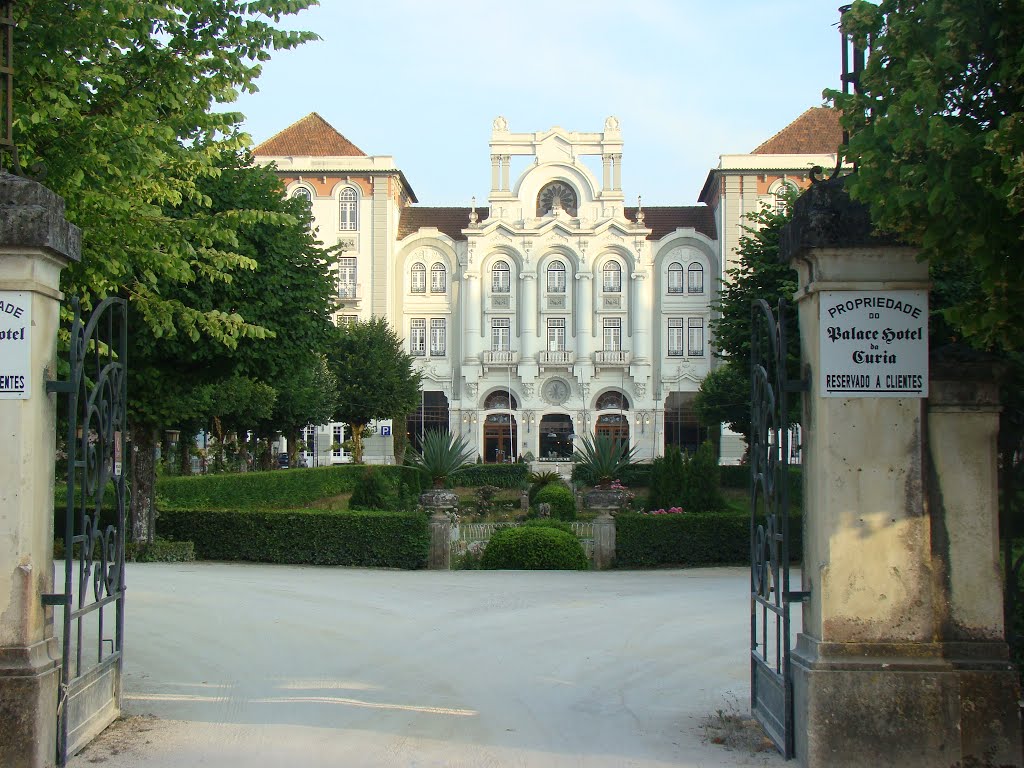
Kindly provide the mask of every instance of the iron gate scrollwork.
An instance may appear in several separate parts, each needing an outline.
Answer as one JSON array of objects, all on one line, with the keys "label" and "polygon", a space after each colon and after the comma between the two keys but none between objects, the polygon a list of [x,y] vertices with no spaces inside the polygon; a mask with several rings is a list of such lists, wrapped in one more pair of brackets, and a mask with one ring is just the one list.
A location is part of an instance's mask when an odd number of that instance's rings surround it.
[{"label": "iron gate scrollwork", "polygon": [[787,343],[784,316],[785,302],[780,299],[777,315],[765,300],[756,300],[752,306],[750,463],[751,467],[750,520],[751,572],[751,710],[786,759],[794,756],[792,686],[789,664],[791,630],[790,623],[790,603],[803,599],[804,593],[790,591],[789,500],[790,427],[787,393],[803,389],[801,383],[787,380]]},{"label": "iron gate scrollwork", "polygon": [[55,606],[62,614],[62,665],[57,717],[57,762],[62,765],[120,714],[125,582],[124,575],[126,500],[125,462],[127,371],[127,305],[123,299],[110,298],[97,305],[87,324],[82,321],[78,300],[73,301],[74,314],[70,337],[70,372],[67,380],[48,382],[48,390],[67,396],[66,451],[67,455],[66,502],[63,533],[64,557],[63,592],[44,596],[44,603]]}]

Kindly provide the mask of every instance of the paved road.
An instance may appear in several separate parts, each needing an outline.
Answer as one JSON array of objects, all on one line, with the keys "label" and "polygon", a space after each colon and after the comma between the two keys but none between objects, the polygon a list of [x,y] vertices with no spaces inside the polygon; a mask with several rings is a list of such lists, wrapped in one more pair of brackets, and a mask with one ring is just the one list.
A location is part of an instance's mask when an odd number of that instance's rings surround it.
[{"label": "paved road", "polygon": [[747,570],[734,568],[633,572],[417,572],[207,563],[128,565],[125,707],[128,717],[70,762],[72,768],[313,767],[638,768],[784,765],[776,755],[707,744],[702,720],[720,709],[745,708],[749,692]]}]

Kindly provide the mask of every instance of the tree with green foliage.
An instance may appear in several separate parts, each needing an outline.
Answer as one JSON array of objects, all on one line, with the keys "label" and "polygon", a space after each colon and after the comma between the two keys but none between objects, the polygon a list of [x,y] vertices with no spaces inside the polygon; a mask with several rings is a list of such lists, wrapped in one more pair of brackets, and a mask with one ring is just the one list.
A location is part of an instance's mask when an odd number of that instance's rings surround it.
[{"label": "tree with green foliage", "polygon": [[[303,199],[285,199],[280,181],[270,169],[252,166],[249,153],[230,152],[217,159],[218,175],[202,178],[197,187],[208,202],[206,208],[213,216],[233,211],[256,210],[269,214],[236,224],[233,247],[256,266],[225,281],[197,280],[188,284],[171,284],[163,288],[164,297],[203,313],[227,306],[264,330],[260,337],[236,338],[230,346],[211,336],[179,333],[165,334],[147,325],[132,304],[132,318],[136,320],[128,337],[131,384],[129,388],[129,423],[138,462],[132,496],[133,520],[139,521],[149,507],[152,490],[151,456],[162,429],[177,428],[186,441],[200,429],[219,435],[218,446],[223,448],[225,435],[241,435],[251,430],[266,445],[275,430],[284,429],[293,436],[307,424],[327,422],[336,404],[332,375],[322,361],[332,331],[333,285],[325,255],[311,235],[309,206]],[[190,203],[165,211],[169,218],[189,218],[198,204]]]},{"label": "tree with green foliage", "polygon": [[921,255],[931,263],[978,276],[977,290],[965,292],[943,310],[949,323],[978,348],[1020,350],[1024,344],[1024,261],[1020,257],[1024,227],[1024,4],[999,0],[978,0],[969,4],[883,0],[877,5],[860,0],[843,16],[843,28],[870,54],[859,82],[859,94],[829,93],[843,113],[842,122],[851,134],[843,154],[858,167],[846,183],[852,197],[868,204],[875,227],[921,249]]},{"label": "tree with green foliage", "polygon": [[[782,213],[766,206],[756,213],[750,214],[739,244],[737,265],[727,271],[728,278],[721,287],[719,297],[712,306],[720,315],[710,323],[714,339],[715,355],[722,362],[703,380],[695,401],[695,408],[701,423],[707,425],[726,423],[733,431],[747,436],[750,430],[750,366],[752,322],[751,309],[754,300],[764,298],[776,313],[779,299],[791,300],[797,286],[797,272],[779,260],[779,237],[781,230],[791,219],[791,204]],[[788,312],[784,318],[789,345],[787,368],[791,379],[799,378],[799,330],[795,312]],[[795,405],[791,417],[795,422],[798,418],[799,398],[793,398]]]},{"label": "tree with green foliage", "polygon": [[335,329],[329,346],[328,361],[338,383],[338,404],[333,418],[348,425],[352,432],[354,462],[361,463],[363,454],[362,433],[371,420],[387,418],[397,412],[413,412],[420,400],[420,376],[413,368],[412,358],[405,351],[401,340],[384,318],[375,317],[370,320],[347,323]]},{"label": "tree with green foliage", "polygon": [[665,455],[654,460],[651,471],[650,487],[647,506],[651,509],[665,509],[684,505],[684,484],[685,462],[683,454],[678,446],[671,445],[666,448]]},{"label": "tree with green foliage", "polygon": [[713,445],[708,441],[704,441],[692,456],[687,456],[684,461],[682,487],[682,506],[686,512],[715,512],[724,509],[726,505],[721,490],[718,460]]},{"label": "tree with green foliage", "polygon": [[239,130],[240,113],[216,110],[242,93],[254,91],[261,64],[275,50],[292,49],[316,35],[276,28],[283,18],[316,4],[314,0],[171,0],[82,0],[73,4],[47,0],[14,3],[16,57],[14,138],[24,166],[44,165],[47,185],[65,199],[67,218],[84,229],[82,260],[62,272],[62,291],[81,297],[86,308],[107,295],[129,298],[135,317],[159,336],[179,332],[196,339],[200,333],[232,345],[237,338],[264,336],[263,328],[228,305],[198,308],[169,289],[199,282],[225,282],[240,272],[257,268],[252,258],[236,249],[236,230],[243,224],[284,222],[285,217],[256,209],[231,208],[214,211],[203,182],[222,173],[218,163],[224,152],[241,150],[249,141]]}]

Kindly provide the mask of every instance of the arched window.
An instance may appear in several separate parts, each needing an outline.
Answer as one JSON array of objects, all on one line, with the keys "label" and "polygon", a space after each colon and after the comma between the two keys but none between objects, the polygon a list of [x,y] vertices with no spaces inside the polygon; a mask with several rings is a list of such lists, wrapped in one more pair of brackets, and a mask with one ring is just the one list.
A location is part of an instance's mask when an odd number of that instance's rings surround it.
[{"label": "arched window", "polygon": [[426,269],[424,264],[420,263],[416,263],[412,265],[410,273],[410,289],[412,293],[426,293]]},{"label": "arched window", "polygon": [[497,390],[486,397],[484,404],[484,410],[499,409],[507,409],[518,410],[518,405],[516,399],[508,390]]},{"label": "arched window", "polygon": [[564,263],[559,260],[552,261],[547,269],[547,291],[550,293],[564,293],[566,290],[566,271]]},{"label": "arched window", "polygon": [[510,287],[511,285],[509,264],[503,260],[498,260],[492,268],[492,293],[510,293]]},{"label": "arched window", "polygon": [[340,192],[339,199],[339,230],[354,231],[358,229],[358,211],[357,209],[358,197],[355,190],[350,187],[346,187]]},{"label": "arched window", "polygon": [[688,282],[688,293],[695,294],[699,294],[704,292],[704,277],[703,268],[700,263],[694,262],[689,265],[687,270]]},{"label": "arched window", "polygon": [[617,261],[611,260],[606,262],[603,268],[603,291],[615,293],[621,292],[622,286],[622,276],[621,267]]},{"label": "arched window", "polygon": [[625,395],[617,391],[610,391],[604,393],[598,397],[596,404],[596,410],[603,410],[614,409],[619,410],[629,410],[629,404]]},{"label": "arched window", "polygon": [[446,293],[446,269],[443,263],[437,262],[432,265],[431,270],[431,293]]},{"label": "arched window", "polygon": [[784,182],[779,184],[774,193],[774,204],[775,214],[784,215],[788,208],[787,198],[796,191],[796,187],[788,182]]},{"label": "arched window", "polygon": [[684,274],[682,264],[678,262],[672,262],[668,268],[668,294],[680,294],[684,293]]},{"label": "arched window", "polygon": [[554,181],[544,186],[538,194],[536,210],[536,215],[540,217],[556,210],[561,210],[571,216],[577,216],[578,205],[576,192],[566,183],[559,181]]},{"label": "arched window", "polygon": [[293,191],[292,196],[294,198],[298,198],[303,199],[307,201],[311,201],[311,194],[309,189],[305,187],[298,187]]}]

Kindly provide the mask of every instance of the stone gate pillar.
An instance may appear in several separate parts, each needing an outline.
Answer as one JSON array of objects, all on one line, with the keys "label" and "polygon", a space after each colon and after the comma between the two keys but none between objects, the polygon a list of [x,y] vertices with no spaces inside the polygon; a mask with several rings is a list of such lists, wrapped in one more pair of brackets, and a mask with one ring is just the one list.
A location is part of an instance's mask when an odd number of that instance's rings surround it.
[{"label": "stone gate pillar", "polygon": [[797,294],[802,363],[811,376],[804,400],[804,494],[803,624],[791,660],[797,759],[810,768],[896,765],[912,768],[950,767],[970,758],[996,765],[1022,765],[1015,673],[1009,665],[1002,636],[1001,595],[996,559],[995,412],[990,391],[974,396],[947,381],[932,381],[928,401],[927,328],[928,265],[917,260],[915,250],[873,238],[866,210],[849,199],[839,181],[816,184],[795,205],[793,222],[782,235],[782,253],[800,274]]},{"label": "stone gate pillar", "polygon": [[4,446],[0,450],[0,765],[11,768],[38,768],[55,764],[59,655],[54,637],[52,613],[43,608],[42,595],[53,591],[53,521],[56,412],[55,396],[46,392],[46,379],[56,379],[55,358],[60,299],[59,278],[62,268],[80,257],[80,231],[65,220],[63,201],[39,183],[0,172],[0,440]]}]

